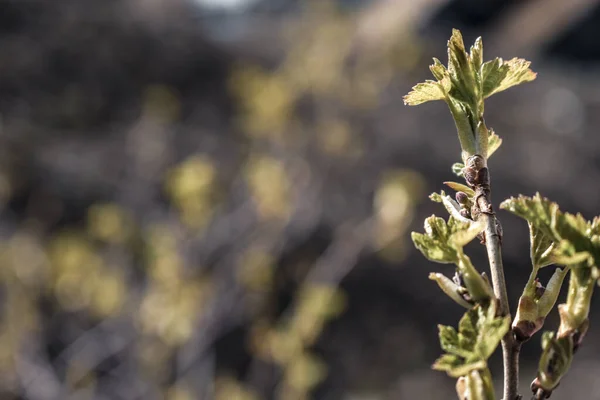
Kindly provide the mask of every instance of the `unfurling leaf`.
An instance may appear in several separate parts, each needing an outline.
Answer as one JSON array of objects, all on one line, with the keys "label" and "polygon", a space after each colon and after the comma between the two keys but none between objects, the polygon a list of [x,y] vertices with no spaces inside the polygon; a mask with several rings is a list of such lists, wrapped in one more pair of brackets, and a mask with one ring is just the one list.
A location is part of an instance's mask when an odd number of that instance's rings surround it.
[{"label": "unfurling leaf", "polygon": [[481,78],[483,89],[482,91],[484,98],[488,97],[493,94],[495,89],[499,87],[502,82],[506,77],[508,73],[509,67],[508,65],[504,64],[501,58],[496,58],[496,59],[488,61],[483,64],[481,68]]},{"label": "unfurling leaf", "polygon": [[558,384],[561,378],[565,375],[569,368],[573,357],[573,341],[571,336],[557,338],[555,332],[544,332],[542,339],[542,353],[538,368],[538,376],[533,385],[540,387],[549,392],[551,392]]},{"label": "unfurling leaf", "polygon": [[[486,158],[495,152],[501,143],[501,139],[486,127],[483,117],[484,107],[484,99],[495,93],[505,90],[512,86],[535,79],[536,74],[529,69],[530,62],[516,58],[506,62],[499,58],[483,63],[483,46],[481,38],[478,37],[468,54],[460,31],[453,29],[447,45],[448,63],[447,69],[436,57],[429,69],[437,81],[429,81],[416,85],[409,94],[403,98],[406,105],[415,105],[434,100],[444,100],[447,104],[455,122],[462,151],[461,156],[464,162],[471,156],[478,154]],[[459,177],[462,171],[459,167],[453,170]]]},{"label": "unfurling leaf", "polygon": [[479,88],[475,78],[476,73],[472,67],[467,54],[462,36],[459,30],[453,29],[451,37],[448,42],[448,70],[452,84],[450,95],[454,98],[460,101],[476,108],[479,101],[478,90]]},{"label": "unfurling leaf", "polygon": [[411,236],[415,246],[428,260],[440,263],[445,263],[445,264],[457,262],[457,258],[456,251],[443,242],[438,240],[431,236],[426,234],[421,234],[416,232],[412,232]]},{"label": "unfurling leaf", "polygon": [[472,352],[464,349],[460,347],[459,336],[457,332],[453,327],[441,325],[438,324],[440,345],[442,349],[446,352],[450,354],[454,354],[465,358],[470,357]]},{"label": "unfurling leaf", "polygon": [[478,71],[481,67],[483,60],[483,47],[482,38],[478,37],[475,42],[473,46],[471,47],[469,56],[472,68],[474,71]]},{"label": "unfurling leaf", "polygon": [[475,370],[470,372],[466,375],[461,377],[457,380],[456,389],[459,400],[494,400],[495,397],[491,375],[488,368],[481,370]]},{"label": "unfurling leaf", "polygon": [[502,143],[502,139],[492,130],[491,129],[488,138],[488,158],[498,150]]},{"label": "unfurling leaf", "polygon": [[485,224],[483,219],[479,219],[479,220],[471,222],[466,229],[462,229],[458,230],[450,236],[450,242],[456,247],[462,248],[476,238],[478,234],[482,232],[485,228]]},{"label": "unfurling leaf", "polygon": [[452,189],[458,192],[462,192],[466,193],[469,197],[473,197],[475,194],[474,190],[467,186],[466,185],[455,182],[447,182],[443,182],[443,183]]},{"label": "unfurling leaf", "polygon": [[465,166],[463,163],[454,163],[452,166],[452,172],[456,175],[460,177],[464,176],[463,175],[463,170]]},{"label": "unfurling leaf", "polygon": [[537,301],[538,307],[538,317],[546,317],[554,306],[558,298],[562,284],[569,270],[566,268],[563,269],[557,268],[547,284],[544,292],[540,299]]},{"label": "unfurling leaf", "polygon": [[511,317],[496,317],[496,304],[492,301],[485,307],[479,304],[466,312],[459,322],[458,333],[453,327],[439,326],[440,332],[440,342],[442,347],[447,353],[437,360],[432,368],[445,371],[451,376],[456,377],[465,376],[471,371],[487,369],[487,360],[497,347],[502,337],[508,332]]},{"label": "unfurling leaf", "polygon": [[538,192],[534,197],[520,196],[516,198],[512,197],[506,200],[500,204],[500,208],[505,209],[526,220],[547,237],[553,241],[561,240],[556,236],[552,226],[553,215],[559,212],[558,205],[541,196]]},{"label": "unfurling leaf", "polygon": [[466,301],[461,294],[461,292],[466,290],[444,275],[440,273],[430,273],[429,279],[436,281],[438,285],[446,295],[447,295],[458,304],[468,309],[472,307],[473,305]]},{"label": "unfurling leaf", "polygon": [[554,262],[551,257],[555,244],[550,237],[546,235],[529,221],[528,223],[530,234],[530,256],[534,269],[542,268],[546,266],[550,265]]},{"label": "unfurling leaf", "polygon": [[429,260],[441,263],[451,263],[458,264],[460,258],[467,257],[463,255],[459,256],[459,251],[465,245],[476,237],[478,233],[483,230],[483,224],[468,220],[468,222],[460,222],[451,216],[447,222],[443,219],[432,215],[426,219],[424,224],[425,234],[413,232],[411,236],[415,245],[423,254]]},{"label": "unfurling leaf", "polygon": [[544,241],[553,241],[555,249],[552,249],[552,254],[545,254],[546,261],[558,262],[570,265],[566,263],[578,263],[585,255],[577,253],[589,253],[590,259],[589,265],[600,265],[600,243],[594,239],[594,229],[593,222],[586,221],[580,214],[575,215],[561,212],[556,204],[543,197],[538,193],[533,197],[520,196],[516,198],[511,198],[503,202],[500,206],[525,219],[532,225],[534,229],[546,237]]},{"label": "unfurling leaf", "polygon": [[448,72],[446,68],[437,58],[433,58],[434,64],[429,67],[431,72],[438,81],[441,81],[448,77]]},{"label": "unfurling leaf", "polygon": [[404,104],[412,106],[421,104],[430,101],[441,100],[445,100],[445,95],[443,87],[440,83],[434,81],[428,80],[426,82],[417,84],[413,87],[411,92],[404,96]]},{"label": "unfurling leaf", "polygon": [[505,90],[513,86],[532,81],[536,78],[537,74],[530,69],[529,67],[531,63],[523,59],[515,58],[505,62],[497,58],[494,62],[494,64],[487,68],[488,70],[488,76],[483,80],[484,92],[484,97],[486,98],[494,94]]}]

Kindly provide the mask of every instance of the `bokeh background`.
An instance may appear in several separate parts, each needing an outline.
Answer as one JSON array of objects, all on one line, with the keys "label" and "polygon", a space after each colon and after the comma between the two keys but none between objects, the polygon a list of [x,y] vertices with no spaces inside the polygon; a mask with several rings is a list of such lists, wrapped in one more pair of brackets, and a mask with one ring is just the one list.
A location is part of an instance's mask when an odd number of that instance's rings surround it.
[{"label": "bokeh background", "polygon": [[[461,29],[468,45],[480,34],[484,39],[484,57],[527,57],[539,75],[536,81],[499,94],[486,103],[487,122],[505,141],[491,161],[494,203],[511,195],[541,193],[590,218],[600,212],[600,2],[596,0],[119,0],[0,0],[0,400],[51,400],[74,399],[147,400],[455,399],[453,380],[428,368],[439,354],[436,323],[456,324],[462,312],[427,278],[429,271],[452,273],[452,267],[430,263],[412,248],[408,232],[421,229],[424,217],[446,212],[426,197],[453,177],[450,166],[459,159],[459,148],[450,114],[441,101],[409,109],[401,99],[415,83],[428,78],[431,56],[445,60],[445,44],[453,27]],[[589,335],[555,398],[600,399],[599,302],[596,296]],[[508,285],[513,308],[529,273],[526,223],[502,211]],[[522,389],[526,394],[540,349],[539,334],[523,348]],[[469,245],[477,268],[487,269],[482,245]],[[497,379],[501,371],[497,356],[491,363]],[[558,319],[554,311],[546,326],[555,329]]]}]

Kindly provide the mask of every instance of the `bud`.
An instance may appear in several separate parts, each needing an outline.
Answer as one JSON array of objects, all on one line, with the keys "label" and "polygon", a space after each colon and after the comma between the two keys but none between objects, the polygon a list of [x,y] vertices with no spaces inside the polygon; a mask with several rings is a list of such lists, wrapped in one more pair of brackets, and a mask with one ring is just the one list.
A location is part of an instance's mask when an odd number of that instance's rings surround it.
[{"label": "bud", "polygon": [[466,182],[470,187],[472,187],[476,186],[477,182],[477,171],[474,169],[469,167],[465,167],[463,170],[463,174]]},{"label": "bud", "polygon": [[455,198],[458,203],[462,205],[464,205],[468,204],[469,200],[469,198],[467,194],[459,191],[459,192],[456,193]]},{"label": "bud", "polygon": [[477,154],[472,156],[467,160],[467,167],[476,170],[474,171],[478,171],[481,169],[485,167],[485,161],[483,157]]}]

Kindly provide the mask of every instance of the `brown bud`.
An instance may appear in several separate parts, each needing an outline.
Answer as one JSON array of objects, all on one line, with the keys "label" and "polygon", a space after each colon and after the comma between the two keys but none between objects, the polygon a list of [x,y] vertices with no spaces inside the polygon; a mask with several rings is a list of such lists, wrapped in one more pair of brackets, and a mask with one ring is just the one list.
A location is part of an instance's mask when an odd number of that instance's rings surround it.
[{"label": "brown bud", "polygon": [[467,167],[463,169],[463,174],[466,182],[470,187],[474,187],[477,183],[477,172],[476,170],[472,168]]},{"label": "brown bud", "polygon": [[520,342],[524,342],[530,339],[535,332],[537,332],[536,325],[533,321],[519,321],[514,325],[512,329],[516,339]]},{"label": "brown bud", "polygon": [[459,211],[459,212],[462,217],[469,219],[471,219],[471,214],[469,210],[464,208]]},{"label": "brown bud", "polygon": [[477,171],[484,167],[485,165],[485,161],[483,157],[479,155],[474,155],[468,158],[467,162],[466,167],[471,168]]},{"label": "brown bud", "polygon": [[467,194],[459,191],[459,192],[456,193],[455,198],[458,203],[462,205],[464,205],[468,203],[469,199]]}]

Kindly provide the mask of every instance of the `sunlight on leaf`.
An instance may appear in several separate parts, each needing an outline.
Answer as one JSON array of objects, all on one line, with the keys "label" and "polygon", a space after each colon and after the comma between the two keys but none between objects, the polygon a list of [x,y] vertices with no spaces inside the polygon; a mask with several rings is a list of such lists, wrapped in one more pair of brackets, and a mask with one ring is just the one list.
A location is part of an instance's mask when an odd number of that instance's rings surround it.
[{"label": "sunlight on leaf", "polygon": [[442,87],[438,82],[427,80],[426,82],[415,85],[409,93],[403,98],[404,104],[412,106],[421,104],[429,101],[440,100],[445,100],[445,94]]}]

